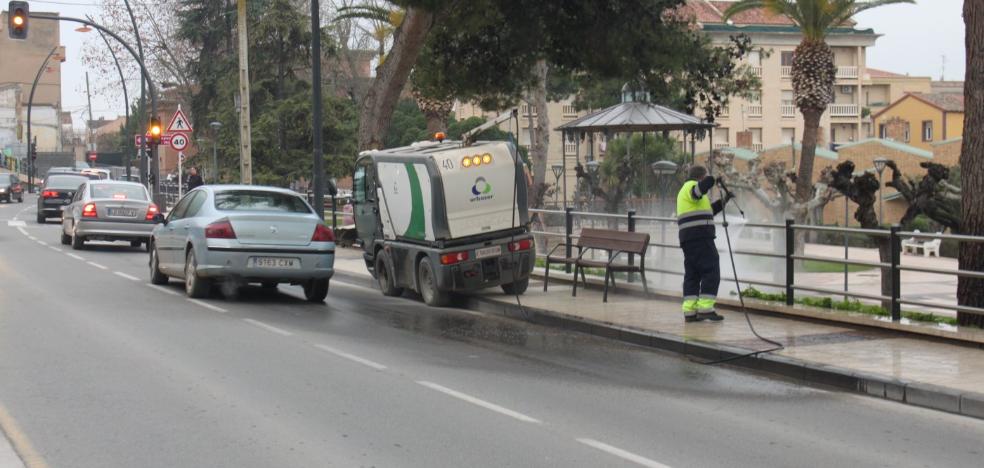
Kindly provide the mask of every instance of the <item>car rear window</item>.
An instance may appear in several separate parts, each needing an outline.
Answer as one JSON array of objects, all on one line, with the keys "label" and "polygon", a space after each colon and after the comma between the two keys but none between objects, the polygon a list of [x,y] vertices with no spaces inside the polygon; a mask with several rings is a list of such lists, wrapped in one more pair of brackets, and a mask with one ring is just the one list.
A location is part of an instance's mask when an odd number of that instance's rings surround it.
[{"label": "car rear window", "polygon": [[46,180],[45,187],[48,188],[57,189],[76,190],[81,185],[89,180],[89,178],[83,176],[65,175],[52,175]]},{"label": "car rear window", "polygon": [[117,199],[140,200],[148,200],[146,190],[141,186],[122,184],[90,184],[90,197],[97,199]]},{"label": "car rear window", "polygon": [[308,214],[313,212],[301,198],[293,195],[275,192],[248,190],[230,190],[215,193],[215,209],[222,211],[256,211],[301,213]]},{"label": "car rear window", "polygon": [[7,176],[4,176],[0,175],[0,187],[5,187],[11,185],[11,178]]}]

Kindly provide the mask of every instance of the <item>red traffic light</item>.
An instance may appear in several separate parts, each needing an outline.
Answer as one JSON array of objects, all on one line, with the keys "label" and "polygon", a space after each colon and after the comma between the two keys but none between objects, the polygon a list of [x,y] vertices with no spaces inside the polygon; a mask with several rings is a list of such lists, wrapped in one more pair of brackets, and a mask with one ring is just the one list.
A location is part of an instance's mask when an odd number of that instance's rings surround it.
[{"label": "red traffic light", "polygon": [[11,39],[26,40],[28,35],[29,15],[29,4],[25,1],[10,1],[8,5],[8,34]]}]

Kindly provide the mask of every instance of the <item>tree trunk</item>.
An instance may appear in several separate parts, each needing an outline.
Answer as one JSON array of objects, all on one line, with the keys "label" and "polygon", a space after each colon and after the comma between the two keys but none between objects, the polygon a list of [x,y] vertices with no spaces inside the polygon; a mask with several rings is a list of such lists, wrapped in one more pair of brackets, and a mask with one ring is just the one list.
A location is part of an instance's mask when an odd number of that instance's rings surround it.
[{"label": "tree trunk", "polygon": [[[822,114],[822,110],[811,109],[802,111],[804,119],[804,126],[801,155],[797,174],[796,191],[796,196],[797,200],[804,203],[810,200],[813,196],[813,184],[812,177],[814,169],[814,164],[820,121]],[[797,222],[804,222],[805,220],[797,217]],[[804,210],[803,215],[807,214]]]},{"label": "tree trunk", "polygon": [[428,33],[432,25],[434,16],[433,12],[417,8],[409,8],[402,24],[394,33],[393,44],[385,61],[377,70],[377,75],[366,95],[361,109],[358,142],[360,150],[377,149],[382,147],[384,138],[390,124],[392,114],[408,79],[410,73],[424,45]]},{"label": "tree trunk", "polygon": [[447,115],[438,113],[425,113],[426,121],[427,134],[431,136],[438,132],[447,132]]},{"label": "tree trunk", "polygon": [[[548,69],[545,59],[539,59],[534,66],[534,72],[537,82],[533,92],[533,104],[537,110],[535,138],[531,143],[531,155],[533,163],[533,170],[534,186],[541,187],[547,185],[546,176],[547,165],[549,150],[549,137],[550,133],[547,103],[547,79]],[[544,196],[534,198],[535,208],[542,208],[544,201]],[[537,190],[536,193],[545,193],[545,190]]]},{"label": "tree trunk", "polygon": [[[962,182],[962,234],[984,236],[984,200],[979,195],[984,189],[984,103],[984,0],[965,0],[963,15],[965,23],[966,69],[964,94],[965,104],[965,128],[960,163]],[[984,280],[962,277],[958,281],[958,301],[961,306],[984,307]],[[960,242],[959,268],[963,270],[984,271],[984,243]],[[958,324],[984,328],[984,315],[965,313],[958,313]]]}]

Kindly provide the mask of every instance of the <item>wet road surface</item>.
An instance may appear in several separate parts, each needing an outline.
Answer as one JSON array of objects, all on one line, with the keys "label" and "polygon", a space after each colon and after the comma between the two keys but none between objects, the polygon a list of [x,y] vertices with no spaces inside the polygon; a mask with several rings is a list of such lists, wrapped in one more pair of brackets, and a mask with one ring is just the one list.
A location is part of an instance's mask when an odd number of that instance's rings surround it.
[{"label": "wet road surface", "polygon": [[[362,286],[334,280],[327,305],[307,304],[299,288],[281,286],[276,292],[250,287],[234,302],[217,295],[202,301],[187,300],[177,280],[165,288],[148,285],[147,253],[124,244],[103,244],[78,252],[59,244],[59,225],[34,225],[31,199],[20,205],[1,205],[0,224],[0,405],[16,422],[16,429],[47,465],[72,467],[157,466],[934,466],[981,466],[984,421],[838,392],[806,387],[733,369],[702,366],[679,356],[459,309],[432,309],[411,298],[388,298]],[[30,222],[8,224],[15,217]]]}]

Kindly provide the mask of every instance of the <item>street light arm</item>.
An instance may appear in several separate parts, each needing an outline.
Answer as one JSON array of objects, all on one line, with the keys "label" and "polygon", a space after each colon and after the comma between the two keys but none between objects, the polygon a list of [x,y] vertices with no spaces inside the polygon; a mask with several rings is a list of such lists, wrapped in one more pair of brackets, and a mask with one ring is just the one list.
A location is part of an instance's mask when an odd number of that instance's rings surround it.
[{"label": "street light arm", "polygon": [[27,156],[28,164],[28,188],[29,192],[33,193],[34,173],[36,170],[33,158],[32,133],[31,120],[34,97],[37,85],[44,70],[45,70],[50,59],[58,49],[58,44],[51,49],[39,69],[33,82],[29,96],[27,114],[27,144],[28,152]]},{"label": "street light arm", "polygon": [[[117,55],[109,42],[107,37],[101,30],[97,30],[110,52],[120,76],[121,83],[125,107],[125,127],[130,130],[129,121],[130,116],[129,112],[130,102],[129,104],[128,90],[125,77]],[[131,176],[131,169],[129,143],[133,138],[127,138],[125,146],[126,153],[124,158],[125,166],[125,173],[128,178]],[[92,20],[91,16],[87,15],[87,19]]]}]

